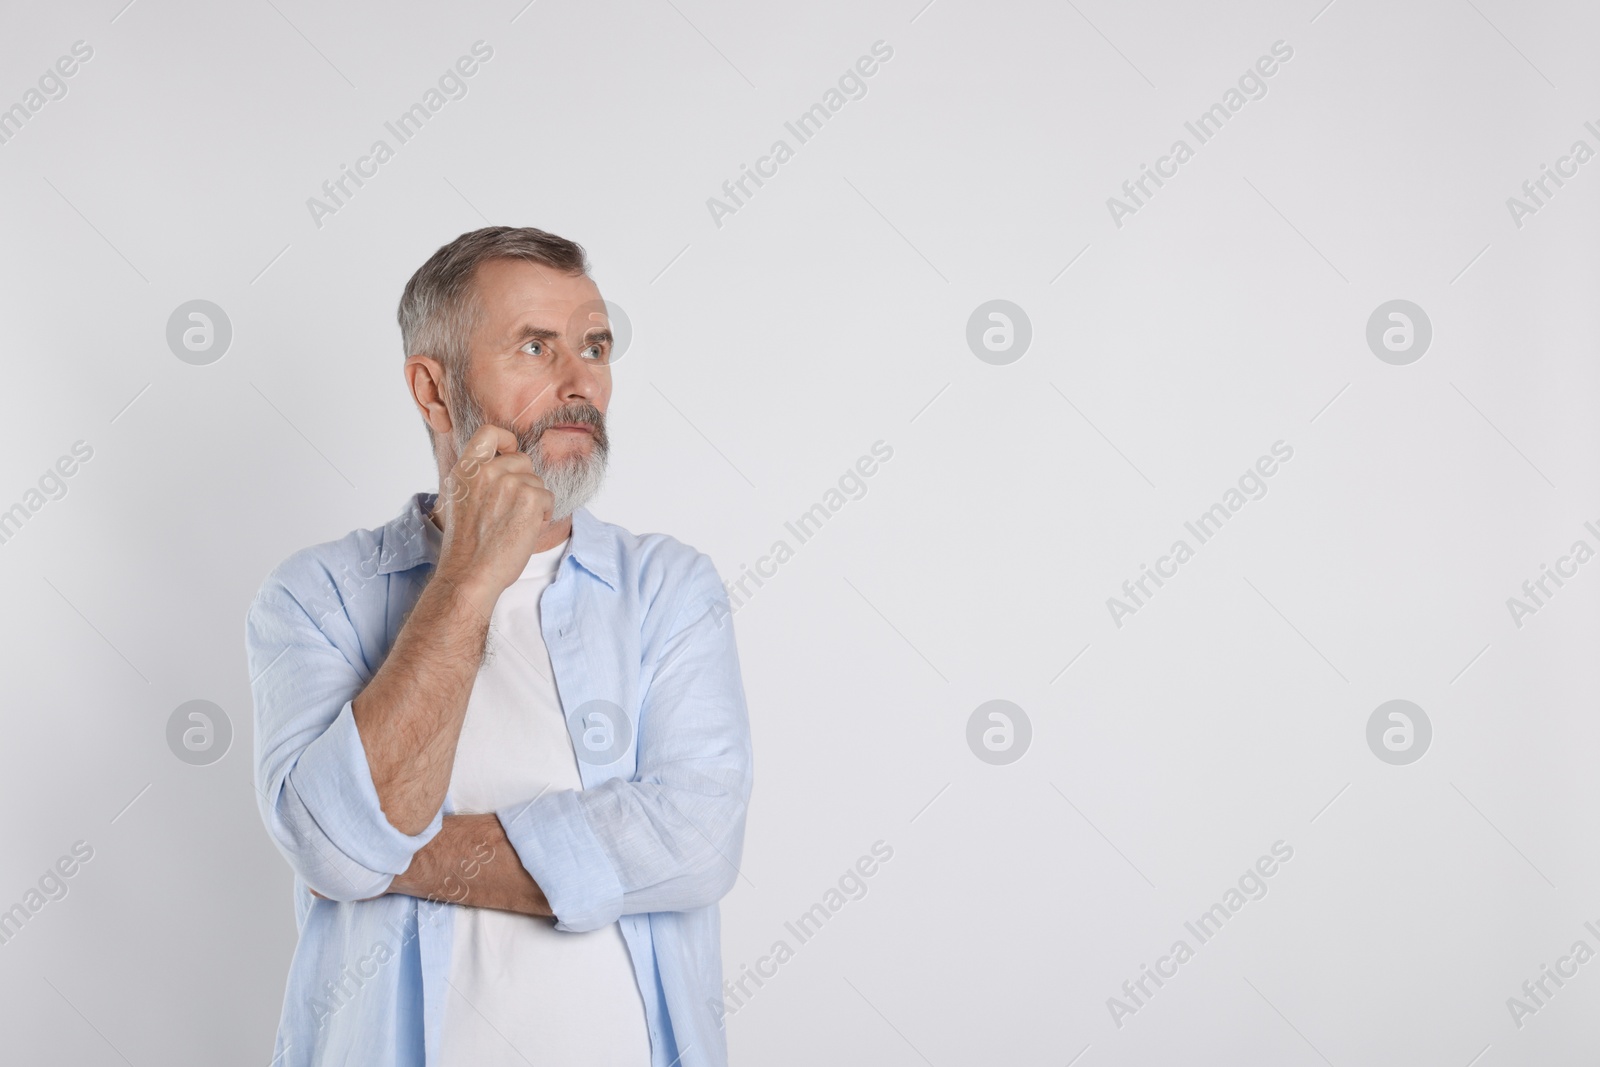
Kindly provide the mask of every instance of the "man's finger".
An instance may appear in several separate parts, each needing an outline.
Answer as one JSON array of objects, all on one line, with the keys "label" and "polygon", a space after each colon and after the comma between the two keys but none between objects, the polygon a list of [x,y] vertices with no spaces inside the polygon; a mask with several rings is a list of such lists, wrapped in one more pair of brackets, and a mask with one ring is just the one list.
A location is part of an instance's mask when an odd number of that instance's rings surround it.
[{"label": "man's finger", "polygon": [[540,511],[547,517],[553,511],[554,495],[537,475],[531,473],[523,474],[517,474],[513,473],[506,476],[517,480],[529,489],[533,490],[533,494],[537,501]]},{"label": "man's finger", "polygon": [[529,454],[518,449],[506,453],[501,453],[495,457],[487,464],[508,472],[526,472],[531,473],[533,469],[533,459]]},{"label": "man's finger", "polygon": [[469,441],[464,455],[481,462],[499,454],[519,451],[518,443],[515,435],[505,428],[492,424],[481,426]]}]

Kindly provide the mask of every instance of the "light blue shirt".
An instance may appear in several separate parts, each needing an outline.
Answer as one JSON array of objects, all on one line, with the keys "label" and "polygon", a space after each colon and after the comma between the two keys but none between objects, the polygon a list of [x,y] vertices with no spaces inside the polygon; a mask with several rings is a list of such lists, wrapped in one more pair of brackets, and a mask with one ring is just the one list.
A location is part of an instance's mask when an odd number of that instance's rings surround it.
[{"label": "light blue shirt", "polygon": [[[562,931],[589,931],[619,922],[642,994],[651,1041],[651,1067],[725,1067],[718,901],[736,880],[754,768],[746,705],[725,590],[709,557],[664,534],[636,536],[579,508],[555,578],[540,600],[540,624],[579,761],[581,790],[550,791],[496,812],[521,863],[541,887]],[[440,536],[426,517],[436,495],[419,492],[389,524],[295,552],[268,576],[247,612],[247,649],[255,708],[255,780],[262,817],[270,835],[294,870],[298,943],[292,960],[272,1067],[425,1067],[438,1063],[456,904],[382,894],[455,809],[450,796],[425,830],[406,836],[382,812],[351,705],[381,665],[437,562]],[[627,730],[627,745],[609,764],[583,748],[590,701],[608,701],[625,715],[610,738]]]}]

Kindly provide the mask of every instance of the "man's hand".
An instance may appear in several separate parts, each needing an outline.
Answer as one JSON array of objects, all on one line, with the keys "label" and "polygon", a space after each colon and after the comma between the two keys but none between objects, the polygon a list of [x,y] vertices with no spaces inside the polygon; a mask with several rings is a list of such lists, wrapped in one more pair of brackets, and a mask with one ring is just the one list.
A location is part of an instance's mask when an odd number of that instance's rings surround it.
[{"label": "man's hand", "polygon": [[[395,878],[386,893],[406,895],[467,906],[488,908],[541,917],[554,917],[543,891],[522,866],[497,817],[491,813],[445,816],[439,833],[414,855],[408,870]],[[323,895],[311,889],[314,896],[328,900]]]},{"label": "man's hand", "polygon": [[519,578],[551,518],[555,498],[533,470],[532,459],[518,448],[518,440],[510,431],[495,425],[484,425],[471,437],[463,454],[447,476],[441,497],[443,536],[436,575],[458,589],[487,616],[491,612],[501,593]]}]

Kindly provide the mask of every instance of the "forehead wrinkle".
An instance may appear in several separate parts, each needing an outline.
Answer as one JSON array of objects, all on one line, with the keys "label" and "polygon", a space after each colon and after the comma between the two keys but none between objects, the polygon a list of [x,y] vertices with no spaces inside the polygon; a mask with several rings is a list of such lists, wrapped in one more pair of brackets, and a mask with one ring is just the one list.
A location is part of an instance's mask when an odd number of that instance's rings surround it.
[{"label": "forehead wrinkle", "polygon": [[520,346],[530,340],[539,340],[549,343],[560,339],[559,331],[535,322],[529,322],[512,328],[506,335],[501,346],[503,351]]},{"label": "forehead wrinkle", "polygon": [[[508,339],[512,344],[519,344],[531,339],[550,341],[561,341],[561,332],[555,329],[535,323],[527,323],[513,330]],[[595,324],[586,328],[580,336],[584,341],[603,341],[614,344],[614,337],[608,326]]]}]

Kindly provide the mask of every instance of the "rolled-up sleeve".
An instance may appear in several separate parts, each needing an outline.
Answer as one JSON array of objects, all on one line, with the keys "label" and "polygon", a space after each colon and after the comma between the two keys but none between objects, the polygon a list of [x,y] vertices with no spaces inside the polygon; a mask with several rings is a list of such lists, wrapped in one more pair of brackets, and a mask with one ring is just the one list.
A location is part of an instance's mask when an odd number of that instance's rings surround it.
[{"label": "rolled-up sleeve", "polygon": [[634,780],[610,779],[591,789],[554,791],[496,812],[519,859],[541,887],[562,930],[587,931],[607,925],[624,914],[687,910],[712,904],[728,893],[738,876],[753,767],[748,717],[727,597],[709,557],[696,554],[675,619],[656,652],[640,707],[637,764]]},{"label": "rolled-up sleeve", "polygon": [[332,900],[354,900],[381,894],[442,825],[442,809],[420,833],[408,836],[394,827],[383,812],[353,715],[352,701],[370,679],[323,629],[349,628],[342,612],[321,615],[321,626],[276,574],[260,589],[247,614],[247,648],[255,715],[255,783],[262,817],[273,840],[301,879],[311,888]]}]

